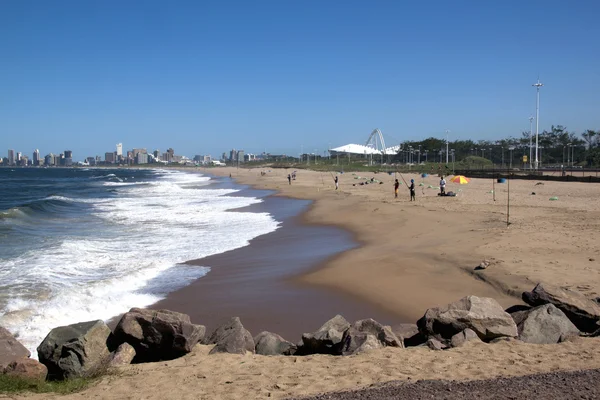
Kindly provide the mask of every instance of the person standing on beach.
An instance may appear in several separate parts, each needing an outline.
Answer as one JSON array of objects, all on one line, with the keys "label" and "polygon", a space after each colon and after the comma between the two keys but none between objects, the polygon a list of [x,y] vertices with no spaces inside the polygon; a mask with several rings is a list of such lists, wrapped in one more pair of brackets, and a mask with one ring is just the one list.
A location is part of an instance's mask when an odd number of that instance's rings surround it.
[{"label": "person standing on beach", "polygon": [[441,176],[440,185],[440,191],[441,195],[445,195],[445,190],[446,182],[443,176]]},{"label": "person standing on beach", "polygon": [[398,198],[399,184],[399,183],[398,179],[395,179],[394,187],[395,193],[395,198]]},{"label": "person standing on beach", "polygon": [[411,179],[410,192],[410,201],[416,201],[415,194],[415,186],[414,179]]},{"label": "person standing on beach", "polygon": [[289,184],[290,186],[291,184],[291,176],[289,173],[287,177]]},{"label": "person standing on beach", "polygon": [[334,180],[335,184],[336,190],[338,190],[339,184],[338,176],[336,176]]}]

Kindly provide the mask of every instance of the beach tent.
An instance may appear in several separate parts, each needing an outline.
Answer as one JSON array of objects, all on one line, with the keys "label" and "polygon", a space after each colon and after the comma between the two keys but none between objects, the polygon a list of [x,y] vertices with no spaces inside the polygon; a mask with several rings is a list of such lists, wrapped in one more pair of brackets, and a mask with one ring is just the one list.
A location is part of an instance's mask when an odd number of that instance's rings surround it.
[{"label": "beach tent", "polygon": [[461,184],[466,184],[470,182],[470,179],[465,177],[466,176],[458,175],[451,179],[451,182]]}]

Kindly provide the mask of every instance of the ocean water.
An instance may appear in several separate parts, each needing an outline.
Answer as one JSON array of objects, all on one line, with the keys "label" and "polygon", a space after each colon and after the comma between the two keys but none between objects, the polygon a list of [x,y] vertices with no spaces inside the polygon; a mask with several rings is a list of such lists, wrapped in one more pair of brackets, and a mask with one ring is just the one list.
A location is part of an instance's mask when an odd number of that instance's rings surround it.
[{"label": "ocean water", "polygon": [[252,238],[277,230],[279,223],[269,213],[235,212],[229,211],[263,201],[257,198],[234,195],[236,188],[225,188],[201,173],[143,169],[0,169],[0,324],[13,333],[36,356],[35,349],[52,328],[73,323],[98,319],[106,320],[133,307],[145,307],[163,298],[167,294],[208,273],[208,268],[181,264],[187,261],[224,252],[247,245]]}]

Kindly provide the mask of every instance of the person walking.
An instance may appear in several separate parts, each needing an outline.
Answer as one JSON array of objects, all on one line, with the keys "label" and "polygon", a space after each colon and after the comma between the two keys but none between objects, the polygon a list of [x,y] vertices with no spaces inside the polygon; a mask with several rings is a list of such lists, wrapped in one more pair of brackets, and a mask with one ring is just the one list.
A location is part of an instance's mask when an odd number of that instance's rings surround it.
[{"label": "person walking", "polygon": [[411,179],[410,192],[410,201],[416,201],[415,194],[415,186],[414,179]]},{"label": "person walking", "polygon": [[446,181],[443,176],[441,176],[440,185],[440,191],[441,195],[445,195],[445,191]]},{"label": "person walking", "polygon": [[290,186],[291,184],[291,176],[289,173],[287,177],[289,184]]},{"label": "person walking", "polygon": [[394,184],[395,198],[398,198],[399,184],[398,178],[397,180],[396,178]]},{"label": "person walking", "polygon": [[336,190],[338,190],[339,184],[338,176],[335,176],[334,183],[335,181],[335,186]]}]

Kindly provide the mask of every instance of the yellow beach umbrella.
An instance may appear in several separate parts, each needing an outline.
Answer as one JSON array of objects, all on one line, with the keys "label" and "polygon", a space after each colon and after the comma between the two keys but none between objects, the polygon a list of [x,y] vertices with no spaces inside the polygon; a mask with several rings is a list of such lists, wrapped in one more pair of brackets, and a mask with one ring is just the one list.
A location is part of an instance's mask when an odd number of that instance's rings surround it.
[{"label": "yellow beach umbrella", "polygon": [[459,175],[457,176],[456,176],[451,179],[451,182],[461,184],[466,184],[470,182],[470,179],[465,177],[466,176]]}]

